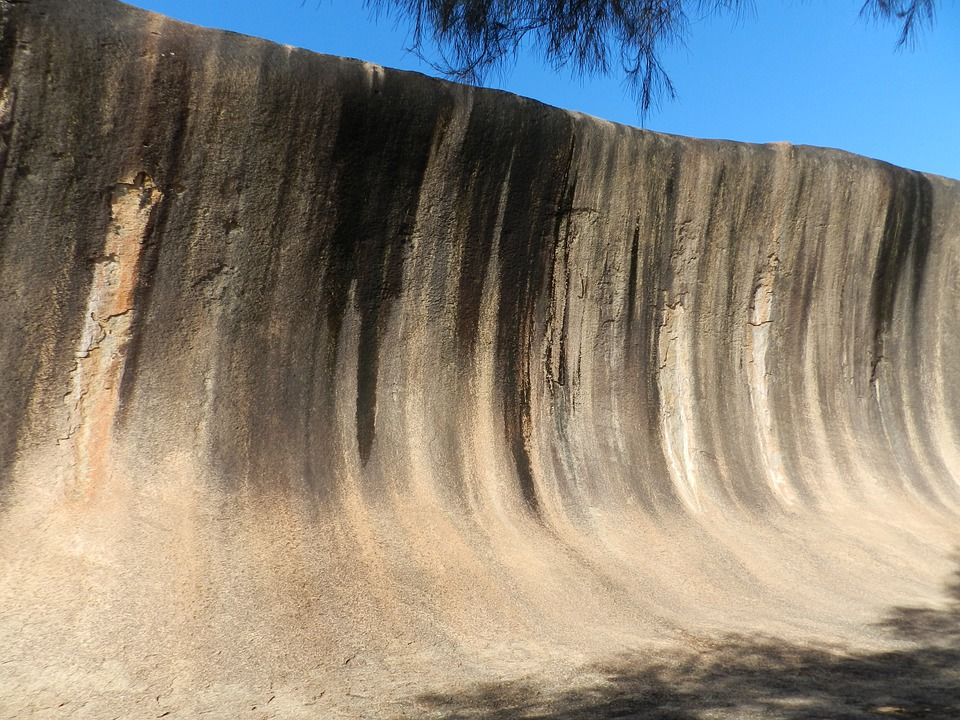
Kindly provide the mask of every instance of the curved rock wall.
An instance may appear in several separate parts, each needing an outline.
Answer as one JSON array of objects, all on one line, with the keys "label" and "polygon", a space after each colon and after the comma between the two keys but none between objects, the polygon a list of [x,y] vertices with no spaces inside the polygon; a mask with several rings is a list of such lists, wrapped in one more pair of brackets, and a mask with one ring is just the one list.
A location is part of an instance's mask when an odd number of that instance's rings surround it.
[{"label": "curved rock wall", "polygon": [[[887,641],[876,625],[898,603],[938,605],[960,531],[960,184],[828,149],[693,140],[643,132],[519,98],[184,25],[112,2],[1,2],[0,103],[0,559],[0,636],[11,649],[0,676],[27,710],[66,696],[90,714],[172,693],[186,709],[245,702],[266,688],[304,713],[311,692],[328,714],[390,715],[382,700],[468,678],[554,672],[619,651],[738,632],[874,646]],[[349,699],[358,685],[380,688],[380,701]]]}]

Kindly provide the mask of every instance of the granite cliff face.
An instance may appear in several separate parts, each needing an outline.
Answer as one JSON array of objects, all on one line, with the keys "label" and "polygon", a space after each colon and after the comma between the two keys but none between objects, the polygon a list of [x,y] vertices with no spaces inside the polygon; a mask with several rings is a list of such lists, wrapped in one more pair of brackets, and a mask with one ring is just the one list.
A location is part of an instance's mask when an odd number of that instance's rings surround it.
[{"label": "granite cliff face", "polygon": [[[700,141],[645,132],[513,97],[182,24],[105,0],[0,2],[0,642],[0,709],[9,715],[198,712],[300,716],[613,717],[614,705],[586,702],[614,684],[648,716],[798,717],[840,708],[913,708],[886,674],[838,699],[817,684],[761,683],[746,706],[694,672],[742,647],[791,678],[848,668],[835,658],[891,658],[904,650],[905,618],[939,618],[938,650],[957,661],[958,622],[945,588],[960,530],[960,183],[826,149]],[[940,693],[960,687],[913,658]]]}]

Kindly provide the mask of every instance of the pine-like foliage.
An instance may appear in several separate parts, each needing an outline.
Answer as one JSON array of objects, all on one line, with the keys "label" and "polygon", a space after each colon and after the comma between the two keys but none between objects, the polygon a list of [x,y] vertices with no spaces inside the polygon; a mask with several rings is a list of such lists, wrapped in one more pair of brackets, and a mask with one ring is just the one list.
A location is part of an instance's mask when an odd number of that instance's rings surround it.
[{"label": "pine-like foliage", "polygon": [[900,36],[897,42],[898,47],[902,47],[912,44],[923,26],[932,26],[937,8],[937,0],[865,0],[861,13],[878,21],[899,23],[901,29]]},{"label": "pine-like foliage", "polygon": [[[412,22],[412,50],[446,75],[469,83],[480,83],[491,70],[502,68],[525,43],[532,47],[556,70],[570,69],[576,77],[624,73],[629,90],[635,95],[641,116],[645,116],[661,97],[675,98],[675,89],[659,58],[665,47],[684,42],[692,20],[708,14],[734,14],[753,7],[753,0],[367,0],[376,10],[396,14]],[[900,46],[909,43],[921,26],[932,23],[937,0],[865,0],[861,14],[879,21],[892,21],[901,24]],[[440,61],[429,61],[427,47],[434,48],[440,53]]]}]

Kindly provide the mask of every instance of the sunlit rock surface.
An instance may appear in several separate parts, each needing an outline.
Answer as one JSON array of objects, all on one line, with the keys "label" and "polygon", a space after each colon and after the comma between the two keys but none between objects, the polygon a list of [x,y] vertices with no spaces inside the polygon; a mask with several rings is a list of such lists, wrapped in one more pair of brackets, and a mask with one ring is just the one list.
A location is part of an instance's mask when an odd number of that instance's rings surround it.
[{"label": "sunlit rock surface", "polygon": [[954,582],[960,526],[960,183],[817,147],[709,142],[644,132],[518,98],[183,24],[105,0],[6,0],[0,6],[0,708],[3,717],[331,717],[609,718],[960,716],[960,584]]}]

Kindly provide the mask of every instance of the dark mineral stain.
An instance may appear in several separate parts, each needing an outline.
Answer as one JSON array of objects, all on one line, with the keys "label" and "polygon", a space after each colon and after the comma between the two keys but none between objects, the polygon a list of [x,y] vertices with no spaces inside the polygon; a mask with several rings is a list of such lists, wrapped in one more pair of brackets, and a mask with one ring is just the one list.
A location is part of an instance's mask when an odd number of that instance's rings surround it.
[{"label": "dark mineral stain", "polygon": [[505,435],[512,452],[522,496],[531,512],[539,514],[539,506],[528,445],[531,429],[531,372],[539,368],[539,359],[530,358],[537,325],[537,301],[552,268],[556,249],[557,216],[565,211],[564,203],[569,197],[566,182],[569,176],[573,150],[571,120],[552,120],[524,126],[524,135],[519,144],[508,196],[499,248],[500,284],[500,302],[497,332],[497,375],[503,388]]},{"label": "dark mineral stain", "polygon": [[401,291],[404,248],[410,239],[437,116],[444,112],[445,104],[414,97],[414,88],[406,82],[391,82],[391,72],[376,81],[372,100],[366,89],[356,86],[344,93],[339,128],[333,148],[332,166],[341,170],[336,182],[336,224],[327,251],[328,262],[322,282],[328,290],[327,317],[332,347],[336,347],[352,285],[355,289],[355,300],[360,318],[359,358],[357,372],[356,433],[360,457],[364,465],[369,459],[375,434],[379,352],[384,323]]},{"label": "dark mineral stain", "polygon": [[916,327],[919,320],[916,315],[931,243],[933,199],[930,181],[920,173],[891,168],[888,175],[892,187],[872,285],[871,306],[874,338],[873,342],[871,382],[876,382],[878,364],[884,356],[885,337],[891,330],[898,297],[902,292],[909,292],[912,327]]},{"label": "dark mineral stain", "polygon": [[[150,134],[150,143],[144,154],[143,164],[158,183],[165,187],[180,175],[189,118],[189,104],[173,102],[173,98],[184,94],[189,95],[191,83],[189,74],[182,71],[174,78],[155,74],[153,81],[154,89],[149,128],[143,127],[142,132]],[[176,207],[174,193],[166,192],[149,220],[144,237],[145,246],[142,250],[133,300],[134,311],[125,356],[124,372],[120,381],[118,413],[115,420],[120,424],[126,421],[126,411],[139,378],[144,336],[142,329],[149,315],[153,294],[153,280],[156,276],[160,258],[162,239],[173,221],[172,214]],[[161,154],[153,148],[166,149]]]},{"label": "dark mineral stain", "polygon": [[[472,198],[473,202],[457,209],[457,232],[465,238],[457,302],[457,335],[463,357],[472,357],[476,340],[484,285],[486,281],[490,258],[497,229],[501,195],[508,181],[518,136],[511,124],[501,123],[503,110],[498,103],[479,96],[473,107],[460,154],[462,161],[455,183],[457,197]],[[498,141],[491,144],[490,139],[494,133],[498,133]]]}]

